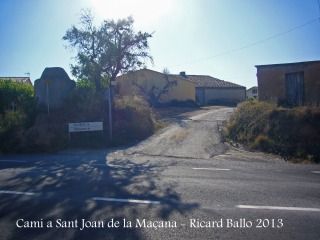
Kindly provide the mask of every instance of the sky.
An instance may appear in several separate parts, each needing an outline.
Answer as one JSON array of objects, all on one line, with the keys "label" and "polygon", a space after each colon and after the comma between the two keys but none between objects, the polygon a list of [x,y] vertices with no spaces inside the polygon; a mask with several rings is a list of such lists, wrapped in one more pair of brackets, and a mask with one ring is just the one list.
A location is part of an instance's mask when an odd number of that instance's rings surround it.
[{"label": "sky", "polygon": [[17,77],[30,75],[32,82],[40,78],[43,71],[46,67],[63,67],[72,79],[76,80],[70,70],[70,64],[74,63],[75,52],[66,47],[68,42],[61,40],[67,30],[74,25],[78,27],[81,9],[91,9],[95,16],[95,22],[98,27],[104,20],[125,18],[131,15],[135,19],[134,27],[136,31],[153,33],[153,37],[149,39],[150,53],[154,59],[154,63],[147,63],[147,68],[161,72],[166,68],[173,74],[179,74],[182,70],[189,74],[207,75],[238,84],[249,88],[257,85],[255,65],[285,63],[320,60],[320,0],[0,0],[0,77]]}]

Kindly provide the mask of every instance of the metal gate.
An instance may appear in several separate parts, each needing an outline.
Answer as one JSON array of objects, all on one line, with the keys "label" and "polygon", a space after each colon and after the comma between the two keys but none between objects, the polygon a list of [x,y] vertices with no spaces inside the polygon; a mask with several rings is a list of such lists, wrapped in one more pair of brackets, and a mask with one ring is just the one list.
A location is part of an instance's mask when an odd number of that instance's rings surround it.
[{"label": "metal gate", "polygon": [[296,72],[294,73],[290,73],[286,74],[286,96],[287,102],[291,105],[302,105],[304,101],[304,72]]}]

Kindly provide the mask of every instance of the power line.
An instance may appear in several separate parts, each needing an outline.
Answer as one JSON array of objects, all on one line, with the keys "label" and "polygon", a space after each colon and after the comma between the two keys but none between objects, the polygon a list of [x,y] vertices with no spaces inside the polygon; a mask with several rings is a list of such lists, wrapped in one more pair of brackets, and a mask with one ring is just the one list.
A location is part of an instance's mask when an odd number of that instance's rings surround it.
[{"label": "power line", "polygon": [[[272,36],[262,40],[246,45],[229,51],[209,57],[192,61],[187,62],[182,64],[172,65],[168,67],[175,67],[184,65],[188,65],[194,63],[200,62],[208,60],[225,55],[242,50],[262,43],[275,38],[283,35],[296,30],[312,23],[319,20],[318,18],[317,18],[303,24],[295,27],[283,32]],[[320,0],[318,0],[319,4],[319,11],[320,9]]]}]

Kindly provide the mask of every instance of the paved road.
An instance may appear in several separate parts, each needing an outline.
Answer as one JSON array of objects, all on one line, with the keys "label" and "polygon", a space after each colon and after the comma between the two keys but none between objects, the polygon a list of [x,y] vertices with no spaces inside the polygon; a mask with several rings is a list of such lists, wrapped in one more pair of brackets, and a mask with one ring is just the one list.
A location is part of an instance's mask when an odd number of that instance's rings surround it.
[{"label": "paved road", "polygon": [[234,109],[222,108],[200,116],[181,119],[158,134],[138,145],[130,148],[91,152],[67,152],[56,155],[12,156],[0,156],[0,239],[320,239],[320,167],[316,165],[301,165],[289,164],[276,157],[260,153],[252,153],[232,148],[223,143],[218,129],[220,124]]}]

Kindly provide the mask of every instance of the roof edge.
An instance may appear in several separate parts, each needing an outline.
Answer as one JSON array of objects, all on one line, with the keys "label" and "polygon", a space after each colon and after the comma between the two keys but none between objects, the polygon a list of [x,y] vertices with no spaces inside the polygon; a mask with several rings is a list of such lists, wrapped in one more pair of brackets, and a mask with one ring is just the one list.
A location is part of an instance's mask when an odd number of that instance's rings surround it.
[{"label": "roof edge", "polygon": [[[164,73],[153,70],[147,68],[143,68],[141,69],[129,71],[128,72],[118,76],[116,77],[120,77],[127,74],[134,73],[140,71],[147,71],[159,74],[164,74]],[[175,77],[179,79],[179,80],[183,80],[191,83],[195,83],[194,82],[190,80],[185,78],[178,75],[170,74],[169,72],[168,76]]]},{"label": "roof edge", "polygon": [[260,67],[275,66],[288,65],[303,64],[316,63],[320,63],[320,60],[315,60],[313,61],[304,61],[300,62],[284,63],[271,64],[255,65],[256,68]]}]

